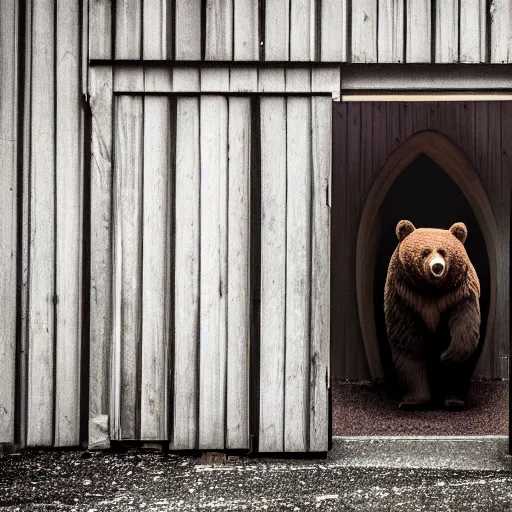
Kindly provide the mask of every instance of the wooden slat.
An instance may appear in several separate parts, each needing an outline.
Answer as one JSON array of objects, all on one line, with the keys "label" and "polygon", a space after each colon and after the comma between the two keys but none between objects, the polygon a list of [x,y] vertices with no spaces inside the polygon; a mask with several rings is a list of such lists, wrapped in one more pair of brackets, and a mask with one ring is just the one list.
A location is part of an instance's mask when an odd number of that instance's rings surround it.
[{"label": "wooden slat", "polygon": [[[111,245],[112,227],[112,96],[113,81],[112,69],[108,67],[95,67],[90,70],[89,77],[90,84],[89,89],[92,120],[91,153],[91,210],[90,255],[84,255],[90,258],[90,345],[89,386],[89,415],[91,419],[110,414],[109,403],[109,371],[111,356],[110,351],[112,330],[112,249]],[[105,433],[105,441],[108,441],[108,433]]]},{"label": "wooden slat", "polygon": [[274,92],[283,91],[285,88],[285,70],[276,68],[270,68],[260,67],[258,74],[258,92]]},{"label": "wooden slat", "polygon": [[404,30],[404,0],[380,0],[378,6],[378,63],[399,63],[404,62],[405,53]]},{"label": "wooden slat", "polygon": [[165,93],[172,92],[173,88],[172,69],[161,67],[149,67],[144,70],[144,92],[161,92]]},{"label": "wooden slat", "polygon": [[140,59],[142,54],[142,0],[116,0],[116,10],[115,21],[116,25],[115,40],[115,59]]},{"label": "wooden slat", "polygon": [[436,35],[436,45],[435,62],[440,63],[454,63],[458,62],[458,55],[459,49],[458,45],[459,37],[459,0],[444,0],[441,2],[436,2],[436,17],[435,19],[436,27],[435,31]]},{"label": "wooden slat", "polygon": [[229,90],[235,92],[256,92],[258,89],[258,71],[256,68],[242,67],[231,68],[229,80],[230,81]]},{"label": "wooden slat", "polygon": [[114,391],[117,395],[114,403],[117,413],[113,423],[114,429],[113,435],[119,439],[136,439],[139,428],[137,424],[140,401],[137,378],[140,363],[141,319],[142,223],[142,204],[143,104],[141,96],[119,96],[116,101],[115,123],[114,216],[114,299],[113,331],[114,355],[112,363],[117,381]]},{"label": "wooden slat", "polygon": [[287,177],[286,220],[286,330],[285,355],[285,451],[298,452],[307,450],[307,439],[309,366],[309,346],[310,334],[309,329],[311,290],[311,238],[311,103],[309,98],[287,98]]},{"label": "wooden slat", "polygon": [[261,98],[261,310],[260,341],[260,399],[259,450],[263,452],[282,452],[284,448],[284,392],[286,269],[286,101],[282,98]]},{"label": "wooden slat", "polygon": [[229,221],[228,244],[228,321],[227,344],[227,401],[226,448],[233,449],[249,448],[249,365],[250,327],[250,215],[251,107],[250,98],[229,98],[229,166],[228,215]]},{"label": "wooden slat", "polygon": [[332,109],[332,99],[313,97],[312,102],[312,188],[311,263],[311,288],[310,371],[310,402],[309,406],[310,422],[309,451],[328,451],[328,388],[330,381],[330,267],[331,259],[330,226],[332,135],[331,125]]},{"label": "wooden slat", "polygon": [[352,4],[352,62],[357,63],[372,63],[377,62],[377,0],[361,0]]},{"label": "wooden slat", "polygon": [[326,62],[334,61],[335,62],[345,62],[347,59],[347,4],[347,0],[323,0],[321,3],[321,27],[320,31],[321,45],[321,61]]},{"label": "wooden slat", "polygon": [[142,52],[144,59],[157,60],[169,58],[172,54],[172,42],[170,36],[172,24],[171,18],[172,14],[171,5],[168,0],[143,0],[142,10],[143,14],[143,47]]},{"label": "wooden slat", "polygon": [[175,56],[177,60],[197,60],[201,59],[201,8],[202,0],[175,0],[176,31],[175,40]]},{"label": "wooden slat", "polygon": [[57,1],[56,102],[56,238],[56,293],[58,298],[56,316],[56,347],[55,446],[77,446],[79,442],[80,363],[81,327],[82,227],[82,197],[81,138],[80,98],[81,94],[80,73],[80,48],[79,29],[80,19],[79,4],[62,1]]},{"label": "wooden slat", "polygon": [[172,198],[170,133],[171,127],[169,98],[163,97],[149,97],[144,98],[144,151],[143,196],[142,321],[141,398],[141,440],[162,440],[168,437],[167,423],[168,409],[168,351],[171,329],[169,316],[172,306],[170,302],[170,255]]},{"label": "wooden slat", "polygon": [[220,61],[232,59],[233,41],[233,3],[223,0],[206,0],[206,24],[205,47],[205,60],[215,60]]},{"label": "wooden slat", "polygon": [[201,91],[206,92],[228,92],[230,85],[230,74],[228,68],[212,67],[206,67],[201,69]]},{"label": "wooden slat", "polygon": [[220,96],[202,96],[200,102],[201,191],[200,298],[200,367],[199,400],[199,449],[224,449],[225,422],[227,321],[227,194],[228,190],[227,171],[227,99]]},{"label": "wooden slat", "polygon": [[89,26],[89,57],[92,59],[110,59],[112,56],[112,49],[111,32],[112,16],[111,12],[112,6],[112,0],[94,0],[89,3],[89,14],[88,18]]},{"label": "wooden slat", "polygon": [[197,69],[186,67],[178,68],[180,67],[174,67],[172,71],[173,75],[173,91],[178,92],[200,92],[200,71]]},{"label": "wooden slat", "polygon": [[491,24],[490,28],[491,34],[491,63],[510,63],[512,59],[512,0],[493,0],[490,9],[490,16]]},{"label": "wooden slat", "polygon": [[334,101],[339,101],[341,94],[341,80],[340,82],[341,70],[339,66],[337,67],[332,67],[326,68],[322,67],[318,67],[311,70],[311,92],[330,92]]},{"label": "wooden slat", "polygon": [[290,61],[311,61],[315,60],[316,43],[315,32],[315,0],[296,0],[290,3]]},{"label": "wooden slat", "polygon": [[55,167],[54,153],[55,149],[54,95],[55,87],[54,45],[55,37],[55,4],[46,0],[34,0],[32,10],[34,22],[32,34],[32,86],[31,161],[30,213],[31,223],[30,229],[29,326],[29,358],[28,381],[27,446],[50,446],[53,441],[53,415],[54,355],[55,233],[54,215],[55,199],[54,191]]},{"label": "wooden slat", "polygon": [[460,3],[460,63],[484,63],[486,60],[486,0],[466,0]]},{"label": "wooden slat", "polygon": [[142,67],[120,66],[122,67],[116,67],[114,71],[114,92],[144,92],[144,71]]},{"label": "wooden slat", "polygon": [[407,22],[406,31],[406,62],[411,63],[427,63],[431,62],[431,0],[408,0],[406,8],[407,8],[406,17]]},{"label": "wooden slat", "polygon": [[270,2],[266,2],[265,9],[265,35],[264,44],[265,60],[272,61],[285,61],[289,60],[290,53],[289,49],[290,27],[290,9],[289,0],[274,0]]},{"label": "wooden slat", "polygon": [[16,342],[17,232],[17,157],[16,153],[17,135],[17,49],[16,38],[18,34],[18,11],[9,0],[0,0],[0,54],[0,138],[0,261],[2,261],[2,270],[0,276],[0,302],[2,306],[0,312],[0,374],[2,378],[0,389],[0,443],[14,443]]},{"label": "wooden slat", "polygon": [[311,88],[311,70],[306,68],[294,68],[286,70],[286,92],[310,92]]},{"label": "wooden slat", "polygon": [[260,46],[259,35],[259,17],[258,2],[251,0],[238,0],[234,3],[234,52],[233,59],[242,61],[259,60],[259,50]]},{"label": "wooden slat", "polygon": [[199,324],[199,234],[200,220],[199,215],[200,179],[199,132],[199,100],[195,98],[177,98],[176,140],[176,203],[175,224],[176,228],[175,245],[175,327],[174,356],[173,439],[171,445],[172,449],[190,449],[197,448],[198,422],[197,410],[198,398],[198,390],[197,386],[199,369],[197,364]]}]

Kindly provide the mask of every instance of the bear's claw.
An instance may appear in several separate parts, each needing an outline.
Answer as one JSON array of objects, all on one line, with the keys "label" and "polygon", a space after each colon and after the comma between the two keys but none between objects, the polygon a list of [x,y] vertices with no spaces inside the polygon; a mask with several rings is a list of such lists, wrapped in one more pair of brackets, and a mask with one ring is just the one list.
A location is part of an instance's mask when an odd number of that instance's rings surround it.
[{"label": "bear's claw", "polygon": [[464,400],[453,397],[449,397],[451,398],[446,398],[444,401],[445,408],[450,411],[461,411],[465,409],[466,409],[466,403]]}]

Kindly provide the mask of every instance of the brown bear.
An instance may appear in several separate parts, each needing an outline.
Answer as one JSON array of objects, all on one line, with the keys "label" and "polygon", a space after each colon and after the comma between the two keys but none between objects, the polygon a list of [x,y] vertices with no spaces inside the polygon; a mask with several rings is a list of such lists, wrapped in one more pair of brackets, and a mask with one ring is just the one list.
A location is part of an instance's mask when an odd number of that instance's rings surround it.
[{"label": "brown bear", "polygon": [[410,221],[402,220],[397,224],[396,231],[399,243],[390,260],[384,292],[384,310],[386,327],[395,375],[403,395],[399,407],[403,409],[417,409],[439,400],[448,410],[460,410],[466,408],[469,383],[474,366],[469,362],[479,346],[481,316],[480,311],[480,282],[464,246],[467,235],[467,227],[462,223],[454,223],[449,230],[428,228],[416,229]]}]

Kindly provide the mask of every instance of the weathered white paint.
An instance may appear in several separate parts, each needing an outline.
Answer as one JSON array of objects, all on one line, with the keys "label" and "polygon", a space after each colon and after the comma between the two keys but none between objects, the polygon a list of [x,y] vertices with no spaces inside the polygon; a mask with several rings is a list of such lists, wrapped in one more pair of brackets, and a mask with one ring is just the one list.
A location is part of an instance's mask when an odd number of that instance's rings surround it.
[{"label": "weathered white paint", "polygon": [[160,92],[167,93],[173,91],[172,69],[168,68],[151,67],[144,69],[144,92]]},{"label": "weathered white paint", "polygon": [[253,0],[239,0],[233,2],[234,14],[234,51],[233,60],[249,61],[250,60],[259,60],[260,43],[259,38],[259,20],[258,3]]},{"label": "weathered white paint", "polygon": [[258,70],[254,68],[246,67],[236,67],[230,69],[230,81],[229,90],[233,92],[242,92],[257,91],[258,87]]},{"label": "weathered white paint", "polygon": [[250,336],[250,197],[251,171],[251,104],[249,98],[229,98],[229,133],[228,138],[229,150],[228,215],[228,277],[227,286],[228,308],[227,357],[227,401],[226,448],[233,449],[249,448],[249,358]]},{"label": "weathered white paint", "polygon": [[206,67],[201,70],[201,91],[206,92],[228,92],[230,85],[230,75],[228,67],[223,68],[219,67]]},{"label": "weathered white paint", "polygon": [[170,8],[172,4],[166,0],[143,0],[143,45],[142,54],[143,58],[153,60],[166,59],[171,55],[172,45],[170,34],[173,13]]},{"label": "weathered white paint", "polygon": [[360,0],[352,4],[352,62],[357,63],[370,63],[377,62],[377,0]]},{"label": "weathered white paint", "polygon": [[431,62],[431,0],[408,0],[406,8],[407,8],[406,18],[407,22],[406,31],[406,36],[407,40],[406,47],[406,63],[426,63]]},{"label": "weathered white paint", "polygon": [[[458,62],[458,55],[459,49],[458,45],[459,35],[459,0],[444,0],[441,2],[436,2],[436,15],[435,19],[436,25],[436,45],[435,62],[440,63],[453,63]],[[472,35],[478,41],[479,33]]]},{"label": "weathered white paint", "polygon": [[466,0],[460,4],[460,63],[482,63],[486,61],[486,0]]},{"label": "weathered white paint", "polygon": [[273,0],[265,3],[265,21],[264,50],[265,60],[272,61],[287,61],[289,58],[290,18],[290,9],[289,0]]},{"label": "weathered white paint", "polygon": [[404,62],[404,56],[405,52],[404,43],[404,0],[380,0],[378,6],[378,63],[397,63]]},{"label": "weathered white paint", "polygon": [[348,12],[347,8],[348,0],[322,0],[321,5],[321,27],[320,31],[321,47],[320,60],[324,62],[345,62],[347,58],[347,16]]},{"label": "weathered white paint", "polygon": [[491,29],[491,49],[490,51],[492,63],[510,63],[512,60],[512,0],[491,0],[490,7]]},{"label": "weathered white paint", "polygon": [[225,0],[206,0],[206,27],[205,60],[232,60],[233,36],[233,3]]},{"label": "weathered white paint", "polygon": [[199,369],[197,363],[199,327],[199,251],[200,221],[199,214],[200,202],[199,115],[199,98],[177,98],[176,143],[176,161],[175,224],[176,228],[175,243],[175,273],[174,302],[175,306],[174,371],[173,423],[171,449],[197,449],[198,421],[197,411],[198,397],[197,377]]},{"label": "weathered white paint", "polygon": [[91,59],[110,59],[112,55],[111,26],[112,22],[111,9],[112,0],[92,0],[89,4],[89,13],[88,17],[89,23],[89,55]]},{"label": "weathered white paint", "polygon": [[115,0],[116,4],[115,19],[116,28],[115,51],[115,59],[137,59],[141,58],[142,52],[142,0]]},{"label": "weathered white paint", "polygon": [[177,60],[199,60],[201,56],[201,0],[175,0],[176,31],[175,40],[176,47],[175,54]]},{"label": "weathered white paint", "polygon": [[261,286],[260,341],[260,381],[266,385],[260,387],[259,449],[263,452],[270,451],[284,451],[284,410],[285,338],[286,268],[286,196],[287,178],[286,99],[277,97],[261,98]]},{"label": "weathered white paint", "polygon": [[290,3],[290,60],[297,61],[311,61],[315,59],[315,0],[295,0]]},{"label": "weathered white paint", "polygon": [[114,68],[114,92],[144,92],[144,69],[141,67],[122,66]]}]

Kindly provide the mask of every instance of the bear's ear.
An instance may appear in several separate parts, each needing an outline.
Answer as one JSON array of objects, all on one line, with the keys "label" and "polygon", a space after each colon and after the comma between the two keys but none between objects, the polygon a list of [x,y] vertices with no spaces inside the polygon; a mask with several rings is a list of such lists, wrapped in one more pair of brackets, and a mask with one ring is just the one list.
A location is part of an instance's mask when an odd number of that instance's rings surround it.
[{"label": "bear's ear", "polygon": [[460,242],[464,244],[467,237],[467,229],[464,223],[460,222],[459,222],[452,225],[449,230]]},{"label": "bear's ear", "polygon": [[396,234],[399,241],[400,242],[401,242],[411,233],[416,229],[414,225],[410,221],[406,220],[401,220],[397,225],[396,230]]}]

